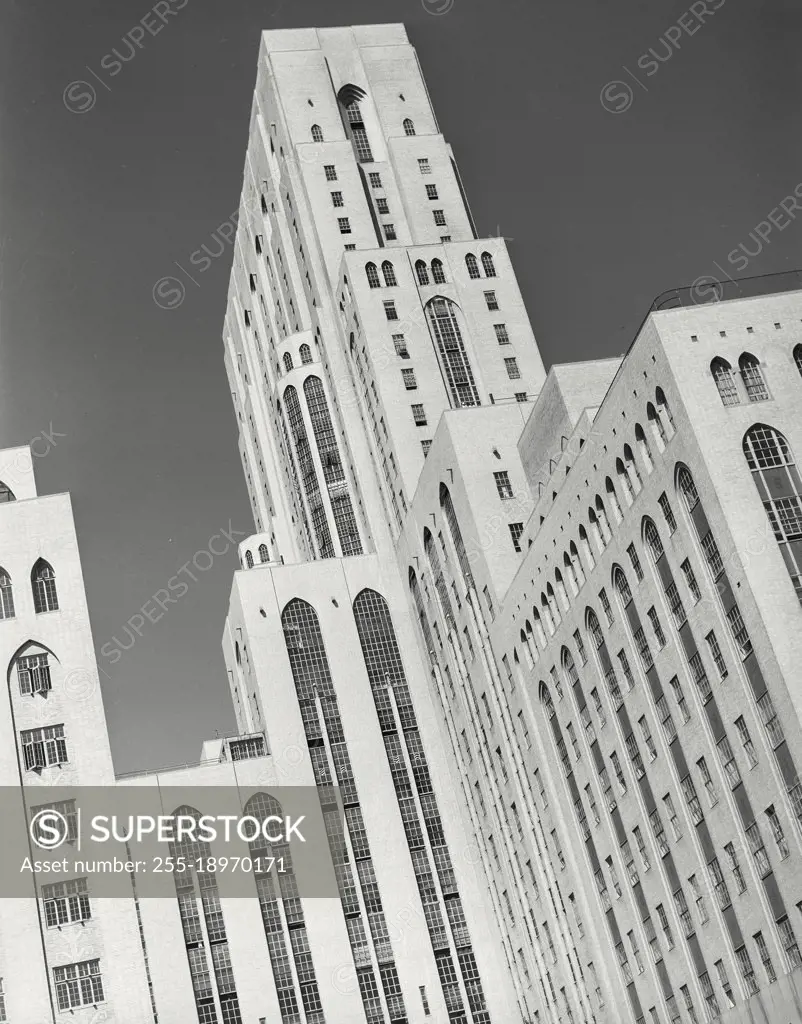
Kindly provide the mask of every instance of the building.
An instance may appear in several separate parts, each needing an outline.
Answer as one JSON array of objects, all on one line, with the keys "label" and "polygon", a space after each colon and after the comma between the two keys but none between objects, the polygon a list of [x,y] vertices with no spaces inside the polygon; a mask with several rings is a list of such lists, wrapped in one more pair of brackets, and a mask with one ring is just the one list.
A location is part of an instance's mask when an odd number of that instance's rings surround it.
[{"label": "building", "polygon": [[[802,559],[802,487],[794,454],[802,449],[802,288],[787,277],[755,284],[755,295],[695,307],[681,291],[651,310],[625,357],[543,368],[503,239],[477,238],[453,154],[439,131],[415,54],[399,24],[263,33],[224,333],[225,355],[256,532],[241,544],[222,644],[239,734],[204,744],[199,764],[117,777],[113,771],[69,497],[38,497],[28,449],[0,451],[0,637],[9,686],[1,775],[27,817],[42,806],[38,787],[55,783],[66,820],[89,787],[106,789],[126,808],[143,801],[197,818],[215,792],[237,812],[278,808],[276,786],[313,795],[320,813],[319,862],[295,858],[288,878],[248,870],[234,893],[220,869],[182,871],[157,898],[133,871],[108,892],[96,876],[33,885],[0,902],[0,1021],[138,1024],[447,1024],[687,1024],[797,1021],[802,1003],[800,709]],[[216,856],[218,845],[185,842],[172,856]]]},{"label": "building", "polygon": [[[409,698],[447,824],[444,838],[452,863],[458,812],[485,874],[491,912],[465,881],[458,886],[486,999],[512,978],[517,1010],[489,1011],[495,1021],[776,1021],[794,1017],[799,996],[799,799],[794,671],[799,658],[799,481],[791,452],[800,444],[800,293],[781,280],[770,294],[695,307],[677,292],[671,309],[656,305],[624,358],[543,368],[502,240],[477,239],[453,157],[439,132],[413,52],[400,25],[268,33],[263,37],[224,341],[246,475],[258,532],[243,544],[223,646],[240,729],[266,728],[272,749],[287,745],[321,783],[353,784],[356,835],[393,837],[381,855],[371,855],[383,900],[385,863],[414,898],[409,852],[435,853],[430,834],[412,833],[394,767],[405,726],[397,708]],[[440,931],[439,914],[414,965],[394,957],[407,1014],[414,1014],[414,973],[432,990],[431,950],[452,1011],[440,950],[459,955],[461,938]],[[477,944],[491,913],[502,936],[503,972]],[[333,732],[327,720],[326,699],[336,702]],[[367,942],[374,980],[382,966]],[[376,804],[358,787],[370,777]]]}]

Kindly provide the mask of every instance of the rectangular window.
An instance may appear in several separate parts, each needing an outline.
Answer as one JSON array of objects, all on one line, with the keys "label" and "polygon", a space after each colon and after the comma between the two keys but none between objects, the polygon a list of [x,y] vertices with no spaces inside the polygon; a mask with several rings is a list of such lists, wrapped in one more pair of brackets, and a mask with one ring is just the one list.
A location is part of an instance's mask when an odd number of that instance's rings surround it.
[{"label": "rectangular window", "polygon": [[728,738],[725,734],[717,743],[717,749],[720,761],[731,787],[734,788],[741,780],[741,775]]},{"label": "rectangular window", "polygon": [[382,184],[380,174],[379,172],[369,172],[368,176],[370,185],[374,189],[378,189],[382,188]]},{"label": "rectangular window", "polygon": [[345,251],[355,251],[356,247],[357,246],[353,243],[349,243],[344,246]]},{"label": "rectangular window", "polygon": [[775,982],[777,977],[770,951],[762,932],[757,932],[753,937],[758,953],[769,983],[770,984]]},{"label": "rectangular window", "polygon": [[719,982],[726,998],[729,1008],[735,1007],[735,1001],[732,988],[730,984],[729,979],[723,961],[719,960],[714,964],[718,976]]},{"label": "rectangular window", "polygon": [[755,750],[747,725],[742,715],[734,723],[738,732],[745,753],[751,767],[756,767],[758,760]]},{"label": "rectangular window", "polygon": [[645,768],[643,762],[637,743],[637,741],[633,733],[629,733],[625,739],[625,745],[633,767],[636,779],[641,779],[645,774]]},{"label": "rectangular window", "polygon": [[47,654],[39,654],[20,657],[17,663],[19,687],[22,695],[30,695],[47,692],[52,687],[49,663]]},{"label": "rectangular window", "polygon": [[746,891],[747,887],[743,873],[740,866],[739,859],[734,844],[731,842],[724,845],[724,850],[728,865],[732,873],[736,888],[736,892],[740,894]]},{"label": "rectangular window", "polygon": [[686,775],[680,783],[683,794],[690,811],[692,820],[697,825],[701,823],[704,819],[704,815],[696,791],[693,781],[690,775]]},{"label": "rectangular window", "polygon": [[721,909],[725,911],[731,904],[731,900],[728,888],[718,858],[714,858],[708,863],[708,870],[710,881]]},{"label": "rectangular window", "polygon": [[681,628],[687,618],[683,603],[678,589],[673,580],[668,585],[665,590],[668,603],[677,629]]},{"label": "rectangular window", "polygon": [[515,392],[514,395],[516,402],[523,403],[527,401],[527,392]]},{"label": "rectangular window", "polygon": [[498,301],[496,296],[496,292],[491,290],[492,291],[485,291],[484,295],[488,311],[497,311],[499,307]]},{"label": "rectangular window", "polygon": [[756,994],[759,989],[751,959],[749,953],[744,944],[735,950],[735,955],[742,978],[749,997],[750,996]]},{"label": "rectangular window", "polygon": [[600,817],[598,809],[593,793],[592,789],[590,784],[587,784],[584,789],[588,802],[589,808],[595,824],[597,826],[600,822]]},{"label": "rectangular window", "polygon": [[666,740],[669,744],[677,737],[677,730],[665,695],[661,694],[656,703],[657,708]]},{"label": "rectangular window", "polygon": [[629,691],[633,690],[635,686],[635,679],[633,674],[625,652],[623,649],[618,652],[618,657]]},{"label": "rectangular window", "polygon": [[504,358],[504,362],[507,373],[509,379],[520,379],[521,374],[515,357]]},{"label": "rectangular window", "polygon": [[685,558],[680,567],[685,577],[686,583],[693,599],[695,604],[701,600],[701,592],[694,572],[689,560]]},{"label": "rectangular window", "polygon": [[438,200],[438,190],[436,184],[425,184],[426,192],[428,200]]},{"label": "rectangular window", "polygon": [[104,1001],[104,995],[99,960],[95,959],[52,968],[59,1011],[70,1010],[78,1007],[97,1004]]},{"label": "rectangular window", "polygon": [[337,175],[336,169],[334,165],[324,165],[325,176],[327,181],[334,181],[338,180]]},{"label": "rectangular window", "polygon": [[627,551],[632,567],[637,579],[639,582],[643,580],[643,570],[634,544],[632,543],[628,546]]},{"label": "rectangular window", "polygon": [[677,525],[675,517],[668,498],[664,491],[658,499],[659,504],[664,516],[670,535],[676,531]]},{"label": "rectangular window", "polygon": [[693,894],[696,904],[700,922],[703,926],[708,923],[709,917],[706,906],[705,899],[695,874],[688,877],[688,882]]},{"label": "rectangular window", "polygon": [[675,841],[678,841],[682,836],[680,822],[673,803],[670,793],[666,793],[662,799],[671,827]]},{"label": "rectangular window", "polygon": [[498,324],[494,324],[494,329],[497,341],[498,341],[499,345],[510,345],[510,339],[508,334],[506,325],[502,323]]},{"label": "rectangular window", "polygon": [[376,199],[376,203],[378,214],[385,215],[389,214],[389,207],[387,199],[380,197]]},{"label": "rectangular window", "polygon": [[708,568],[713,581],[717,581],[724,571],[723,563],[716,542],[709,530],[701,540],[701,545],[707,560]]},{"label": "rectangular window", "polygon": [[405,389],[408,390],[417,390],[417,383],[414,369],[408,368],[410,369],[402,369],[401,373]]},{"label": "rectangular window", "polygon": [[392,336],[394,345],[395,352],[400,358],[405,359],[410,358],[405,336],[402,334],[395,334]]},{"label": "rectangular window", "polygon": [[662,904],[656,905],[656,911],[661,929],[663,932],[666,943],[669,950],[674,948],[675,943],[668,916]]},{"label": "rectangular window", "polygon": [[685,895],[681,887],[673,893],[674,901],[678,915],[682,924],[685,936],[689,937],[694,934],[695,928],[693,922],[687,903]]},{"label": "rectangular window", "polygon": [[638,721],[644,743],[646,746],[650,762],[654,761],[658,755],[657,749],[655,744],[646,718],[643,715]]},{"label": "rectangular window", "polygon": [[450,235],[443,235],[441,236],[440,237],[440,242],[444,244],[452,241],[452,236]]},{"label": "rectangular window", "polygon": [[396,321],[399,319],[394,300],[385,300],[383,304],[387,321]]},{"label": "rectangular window", "polygon": [[789,968],[792,971],[802,966],[802,958],[792,925],[786,916],[777,922],[777,926],[779,931],[782,945],[788,962]]},{"label": "rectangular window", "polygon": [[783,830],[782,823],[774,805],[770,805],[765,812],[777,849],[781,859],[786,859],[789,855],[789,846]]},{"label": "rectangular window", "polygon": [[673,676],[668,685],[671,687],[684,723],[687,723],[691,718],[684,692],[677,676]]},{"label": "rectangular window", "polygon": [[658,616],[654,606],[647,610],[647,615],[650,621],[658,648],[661,649],[666,646],[666,639]]},{"label": "rectangular window", "polygon": [[772,699],[767,690],[757,701],[759,713],[773,749],[775,749],[784,741],[784,733],[782,725],[772,701]]},{"label": "rectangular window", "polygon": [[745,829],[746,838],[751,852],[760,878],[763,878],[770,873],[771,867],[757,822],[754,822]]},{"label": "rectangular window", "polygon": [[338,224],[339,230],[341,234],[350,234],[351,232],[350,220],[346,217],[338,218]]},{"label": "rectangular window", "polygon": [[622,769],[618,755],[616,751],[611,751],[610,758],[622,795],[626,794],[628,789],[626,779]]},{"label": "rectangular window", "polygon": [[331,194],[332,202],[334,207],[344,207],[343,195],[341,191],[333,191]]},{"label": "rectangular window", "polygon": [[727,675],[727,669],[715,632],[711,630],[705,637],[710,653],[712,659],[716,666],[720,679],[724,679]]},{"label": "rectangular window", "polygon": [[58,725],[23,731],[21,735],[21,740],[26,770],[37,769],[67,763],[68,759],[64,729],[64,725]]},{"label": "rectangular window", "polygon": [[507,471],[498,471],[493,473],[498,495],[501,499],[505,500],[513,498],[513,489],[509,479],[509,475]]},{"label": "rectangular window", "polygon": [[634,639],[644,670],[649,671],[653,665],[653,659],[646,636],[642,627],[639,626],[634,632]]},{"label": "rectangular window", "polygon": [[422,404],[416,404],[411,406],[413,414],[414,422],[416,426],[427,425],[427,420],[424,407]]},{"label": "rectangular window", "polygon": [[702,757],[696,761],[703,785],[707,793],[709,801],[711,806],[715,806],[718,801],[716,790],[705,758]]},{"label": "rectangular window", "polygon": [[430,164],[428,158],[418,158],[418,164],[421,174],[426,175],[431,173],[431,169]]},{"label": "rectangular window", "polygon": [[394,225],[395,224],[389,223],[383,225],[383,229],[386,240],[396,240],[397,237]]},{"label": "rectangular window", "polygon": [[421,444],[424,456],[425,457],[427,456],[432,444],[431,438],[426,440],[422,440]]},{"label": "rectangular window", "polygon": [[67,924],[91,920],[91,910],[88,892],[87,880],[83,878],[42,886],[41,892],[46,924],[48,928],[59,927]]},{"label": "rectangular window", "polygon": [[697,650],[690,658],[689,663],[692,675],[695,683],[704,703],[710,700],[712,696],[712,689],[700,655]]},{"label": "rectangular window", "polygon": [[446,226],[446,220],[444,212],[442,209],[433,210],[433,217],[435,225],[440,226]]},{"label": "rectangular window", "polygon": [[733,639],[738,647],[742,658],[746,658],[752,651],[752,645],[744,622],[739,608],[736,603],[726,615],[731,631]]}]

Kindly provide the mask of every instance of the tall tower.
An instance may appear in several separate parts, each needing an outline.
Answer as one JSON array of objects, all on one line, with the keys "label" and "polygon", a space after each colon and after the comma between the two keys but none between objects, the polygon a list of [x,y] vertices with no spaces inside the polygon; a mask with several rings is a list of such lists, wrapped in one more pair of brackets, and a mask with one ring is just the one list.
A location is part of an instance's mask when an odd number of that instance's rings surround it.
[{"label": "tall tower", "polygon": [[[274,959],[274,980],[287,1023],[299,1007],[321,1006],[323,1013],[353,1013],[343,995],[358,995],[365,1021],[505,1022],[520,1019],[490,904],[476,874],[477,850],[465,830],[432,698],[430,674],[417,644],[405,583],[396,561],[396,542],[442,413],[500,404],[520,432],[528,402],[541,388],[544,372],[504,243],[498,238],[477,239],[453,154],[438,128],[416,57],[400,24],[267,33],[263,34],[224,336],[226,363],[240,432],[240,449],[258,533],[241,545],[242,572],[236,574],[223,644],[240,731],[265,732],[274,761],[292,763],[312,785],[339,784],[345,808],[345,832],[332,825],[330,844],[340,884],[340,906],[309,908],[306,928],[315,968],[315,993]],[[292,948],[287,924],[283,948]]]}]

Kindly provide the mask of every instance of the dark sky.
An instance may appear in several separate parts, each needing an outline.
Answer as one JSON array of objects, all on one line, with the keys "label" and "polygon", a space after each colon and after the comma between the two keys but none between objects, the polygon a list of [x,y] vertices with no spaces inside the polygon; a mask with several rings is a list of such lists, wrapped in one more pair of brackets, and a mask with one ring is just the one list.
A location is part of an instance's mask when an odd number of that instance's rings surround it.
[{"label": "dark sky", "polygon": [[[545,364],[624,352],[655,294],[716,271],[741,242],[756,252],[750,232],[802,182],[802,136],[799,130],[802,22],[798,0],[709,0],[707,21],[684,17],[689,32],[671,30],[691,4],[581,0],[191,0],[112,77],[114,47],[128,57],[125,37],[152,8],[139,0],[4,0],[0,30],[2,304],[0,308],[0,443],[22,445],[51,428],[63,437],[36,463],[40,493],[72,491],[78,531],[116,767],[122,772],[196,759],[202,738],[234,729],[219,644],[235,557],[218,558],[159,623],[146,623],[137,644],[113,665],[99,651],[123,626],[222,526],[251,531],[220,340],[231,255],[226,251],[170,311],[153,303],[153,285],[202,245],[237,207],[260,29],[402,20],[417,50],[443,132],[454,147],[480,234],[506,235]],[[764,274],[802,265],[802,214],[798,222],[782,216],[742,275]],[[632,83],[632,106],[618,115],[603,110],[599,92],[614,79]],[[64,103],[65,87],[82,78],[94,83],[97,102],[85,113],[72,113]],[[606,94],[614,108],[628,101],[618,85]],[[80,85],[67,95],[76,107],[88,101]]]}]

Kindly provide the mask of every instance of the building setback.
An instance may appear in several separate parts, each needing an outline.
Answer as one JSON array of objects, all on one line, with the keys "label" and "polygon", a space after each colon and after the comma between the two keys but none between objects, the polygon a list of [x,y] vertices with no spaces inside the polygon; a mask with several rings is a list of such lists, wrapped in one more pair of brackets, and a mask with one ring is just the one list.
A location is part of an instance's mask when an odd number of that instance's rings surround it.
[{"label": "building setback", "polygon": [[[241,544],[222,644],[239,735],[205,744],[199,766],[114,777],[69,498],[37,496],[27,449],[0,451],[0,640],[10,682],[1,778],[9,786],[53,784],[64,786],[63,814],[78,786],[149,787],[236,787],[266,808],[264,789],[279,785],[319,787],[337,896],[311,898],[256,871],[247,898],[228,896],[214,872],[177,878],[175,898],[143,898],[138,883],[117,899],[99,898],[93,874],[0,904],[0,1021],[142,1024],[447,1024],[685,1024],[794,1022],[802,1007],[800,709],[802,562],[802,488],[794,454],[802,450],[802,295],[781,281],[753,298],[656,310],[648,316],[625,357],[543,367],[503,239],[477,237],[454,158],[438,127],[414,51],[400,24],[263,33],[224,332],[225,356],[256,533]],[[332,813],[324,795],[338,785],[344,814]]]}]

